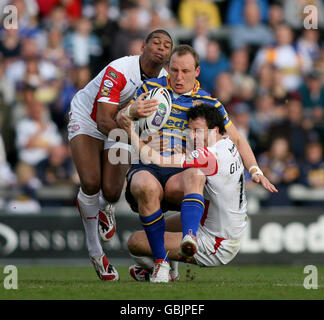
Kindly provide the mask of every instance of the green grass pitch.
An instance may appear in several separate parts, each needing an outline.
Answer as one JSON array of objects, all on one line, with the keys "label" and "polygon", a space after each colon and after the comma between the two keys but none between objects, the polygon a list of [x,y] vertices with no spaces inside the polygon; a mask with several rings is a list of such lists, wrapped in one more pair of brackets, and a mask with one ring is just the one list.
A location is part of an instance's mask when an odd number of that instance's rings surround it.
[{"label": "green grass pitch", "polygon": [[203,268],[181,264],[180,269],[180,281],[164,284],[139,283],[133,280],[128,273],[128,267],[124,266],[117,267],[120,275],[120,282],[104,282],[99,280],[92,267],[81,267],[71,266],[67,267],[57,266],[18,266],[18,290],[8,290],[3,287],[5,275],[3,272],[4,266],[0,266],[0,300],[31,300],[37,299],[46,300],[81,300],[108,300],[191,300],[252,299],[256,300],[263,299],[279,300],[292,299],[324,299],[324,266],[318,266],[318,289],[305,289],[303,285],[306,275],[303,266],[239,266],[235,265],[215,268]]}]

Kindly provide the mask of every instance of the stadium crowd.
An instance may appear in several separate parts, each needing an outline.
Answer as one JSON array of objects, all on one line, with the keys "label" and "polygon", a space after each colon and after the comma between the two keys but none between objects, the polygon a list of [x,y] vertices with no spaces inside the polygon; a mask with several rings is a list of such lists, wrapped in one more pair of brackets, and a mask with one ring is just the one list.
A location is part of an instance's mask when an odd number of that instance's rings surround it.
[{"label": "stadium crowd", "polygon": [[[177,44],[186,43],[192,45],[200,56],[201,72],[198,79],[202,88],[221,101],[238,129],[247,138],[257,157],[260,166],[265,174],[279,189],[279,193],[271,195],[262,205],[269,206],[294,204],[288,193],[288,187],[295,182],[310,188],[324,188],[324,40],[321,33],[324,27],[324,1],[320,0],[218,0],[214,1],[202,0],[152,0],[2,0],[0,6],[0,190],[14,190],[10,199],[0,197],[0,208],[6,205],[5,200],[16,206],[22,203],[36,211],[40,208],[37,192],[42,186],[78,185],[78,178],[73,165],[67,140],[67,125],[70,102],[75,93],[82,88],[109,62],[122,56],[140,53],[142,41],[148,32],[157,28],[163,28],[169,31]],[[18,29],[12,29],[4,27],[5,5],[15,5],[18,13]],[[304,24],[307,15],[303,9],[308,5],[316,6],[317,29],[305,29]],[[256,187],[246,179],[248,188]]]}]

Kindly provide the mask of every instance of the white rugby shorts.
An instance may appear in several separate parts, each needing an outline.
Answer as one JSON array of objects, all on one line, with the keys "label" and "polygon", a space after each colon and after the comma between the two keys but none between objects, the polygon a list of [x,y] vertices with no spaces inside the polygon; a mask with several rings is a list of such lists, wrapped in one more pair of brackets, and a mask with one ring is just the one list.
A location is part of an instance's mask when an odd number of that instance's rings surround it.
[{"label": "white rugby shorts", "polygon": [[73,110],[73,104],[71,104],[71,110],[69,114],[69,122],[67,126],[68,132],[68,138],[70,142],[75,136],[82,134],[87,135],[100,140],[104,140],[104,150],[114,148],[118,148],[126,150],[131,152],[132,149],[130,145],[122,142],[117,142],[114,140],[107,138],[107,136],[102,133],[97,129],[97,125],[95,121],[93,121],[89,115],[83,115]]},{"label": "white rugby shorts", "polygon": [[212,267],[224,265],[229,263],[237,254],[240,248],[240,239],[230,240],[232,239],[224,239],[213,236],[207,232],[205,228],[200,225],[197,232],[198,252],[193,256],[196,261],[197,265],[204,267]]}]

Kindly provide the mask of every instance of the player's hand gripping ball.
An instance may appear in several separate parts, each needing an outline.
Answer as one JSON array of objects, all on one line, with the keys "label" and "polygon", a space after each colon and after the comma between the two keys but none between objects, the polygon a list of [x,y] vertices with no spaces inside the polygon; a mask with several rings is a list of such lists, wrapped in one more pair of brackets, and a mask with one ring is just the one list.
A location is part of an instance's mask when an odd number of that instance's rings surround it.
[{"label": "player's hand gripping ball", "polygon": [[171,112],[172,106],[171,96],[168,91],[164,88],[155,88],[150,91],[146,98],[147,99],[155,99],[158,101],[157,110],[147,117],[143,117],[139,119],[139,124],[140,128],[144,131],[148,131],[151,133],[157,132],[159,130],[164,126]]}]

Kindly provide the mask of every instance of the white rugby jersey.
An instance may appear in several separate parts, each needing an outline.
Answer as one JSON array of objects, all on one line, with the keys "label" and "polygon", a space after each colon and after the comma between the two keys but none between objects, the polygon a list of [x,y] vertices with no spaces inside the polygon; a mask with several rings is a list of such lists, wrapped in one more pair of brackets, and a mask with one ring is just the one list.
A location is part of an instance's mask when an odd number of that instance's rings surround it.
[{"label": "white rugby jersey", "polygon": [[245,191],[244,166],[240,155],[235,144],[226,136],[225,136],[214,145],[206,148],[199,148],[191,153],[191,159],[184,161],[182,167],[199,167],[206,175],[206,184],[204,189],[205,207],[205,211],[200,223],[212,236],[225,239],[238,239],[242,236],[247,224],[247,203]]},{"label": "white rugby jersey", "polygon": [[[129,101],[133,98],[137,90],[143,84],[139,59],[139,55],[134,56],[128,56],[117,59],[108,64],[100,73],[81,90],[77,92],[72,101],[74,113],[80,113],[83,115],[87,115],[96,121],[97,103],[100,102],[104,102],[119,105],[120,110],[121,109],[126,106]],[[167,75],[166,69],[162,69],[159,75],[159,77]]]}]

